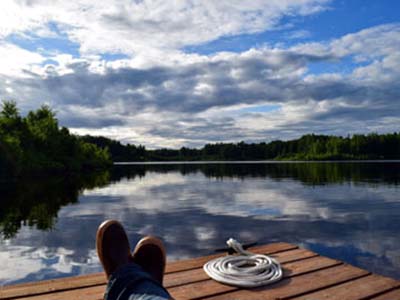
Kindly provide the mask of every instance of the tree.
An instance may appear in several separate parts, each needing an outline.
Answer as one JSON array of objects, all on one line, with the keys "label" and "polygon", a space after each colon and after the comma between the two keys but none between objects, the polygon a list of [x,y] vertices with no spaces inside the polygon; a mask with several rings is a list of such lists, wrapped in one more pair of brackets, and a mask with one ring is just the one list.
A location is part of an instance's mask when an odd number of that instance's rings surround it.
[{"label": "tree", "polygon": [[67,128],[59,128],[58,121],[55,116],[55,112],[48,106],[44,105],[35,111],[30,111],[26,117],[21,118],[15,102],[3,102],[2,110],[0,114],[0,176],[17,176],[21,174],[28,174],[34,172],[75,172],[89,169],[104,168],[112,164],[112,162],[107,148],[100,148],[93,144],[87,143],[80,138],[70,134]]},{"label": "tree", "polygon": [[14,101],[3,101],[2,106],[2,112],[1,110],[0,115],[2,118],[9,119],[15,119],[19,118],[19,113],[16,102]]}]

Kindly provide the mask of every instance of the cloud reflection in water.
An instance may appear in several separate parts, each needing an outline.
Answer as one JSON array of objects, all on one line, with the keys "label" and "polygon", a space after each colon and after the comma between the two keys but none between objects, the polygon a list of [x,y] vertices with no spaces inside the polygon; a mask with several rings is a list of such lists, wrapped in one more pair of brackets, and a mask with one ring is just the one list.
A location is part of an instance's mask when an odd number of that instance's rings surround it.
[{"label": "cloud reflection in water", "polygon": [[[118,219],[125,225],[133,246],[144,234],[155,234],[162,237],[166,243],[169,259],[174,260],[208,254],[217,248],[223,247],[226,239],[232,236],[244,241],[257,241],[261,243],[285,241],[301,245],[331,257],[341,259],[375,272],[400,278],[400,241],[397,236],[400,229],[400,208],[398,172],[394,181],[382,179],[379,172],[373,172],[360,179],[342,176],[341,180],[334,182],[327,180],[312,184],[291,172],[256,174],[233,173],[226,176],[214,176],[200,168],[184,173],[180,168],[170,166],[164,171],[150,167],[138,176],[111,176],[111,182],[105,186],[84,191],[76,204],[65,206],[59,210],[55,229],[46,232],[24,226],[13,239],[2,241],[0,245],[0,257],[5,266],[0,271],[0,283],[4,284],[101,271],[95,251],[95,233],[100,221],[110,218]],[[373,168],[386,168],[382,165]]]}]

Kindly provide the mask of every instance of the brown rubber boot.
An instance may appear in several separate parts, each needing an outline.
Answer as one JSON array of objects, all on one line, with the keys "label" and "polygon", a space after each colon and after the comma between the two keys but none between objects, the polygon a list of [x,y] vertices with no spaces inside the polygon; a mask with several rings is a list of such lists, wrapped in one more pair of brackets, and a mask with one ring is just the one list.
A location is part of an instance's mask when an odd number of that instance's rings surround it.
[{"label": "brown rubber boot", "polygon": [[130,248],[128,238],[124,229],[122,225],[118,221],[114,220],[105,220],[99,227],[97,231],[96,240],[96,245],[98,256],[106,274],[107,278],[115,271],[120,267],[132,261],[130,254]]},{"label": "brown rubber boot", "polygon": [[166,262],[166,251],[162,241],[154,236],[148,236],[141,239],[136,246],[134,251],[132,254],[133,261],[139,265],[147,272],[156,280],[162,285]]}]

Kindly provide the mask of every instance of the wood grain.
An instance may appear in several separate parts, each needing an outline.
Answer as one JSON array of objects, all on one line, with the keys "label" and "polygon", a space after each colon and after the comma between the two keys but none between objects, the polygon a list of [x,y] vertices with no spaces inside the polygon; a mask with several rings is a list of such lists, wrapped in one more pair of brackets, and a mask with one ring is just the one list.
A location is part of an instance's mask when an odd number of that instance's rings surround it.
[{"label": "wood grain", "polygon": [[[164,285],[175,299],[244,299],[262,299],[325,300],[329,299],[346,300],[368,299],[375,300],[400,300],[400,281],[369,273],[368,271],[345,264],[340,261],[321,256],[311,251],[286,243],[276,243],[252,248],[251,251],[270,255],[276,258],[282,265],[284,273],[284,280],[272,285],[253,289],[243,289],[218,283],[207,276],[202,268],[203,264],[209,260],[224,255],[224,253],[168,263],[164,280]],[[73,299],[102,300],[106,285],[106,279],[103,273],[94,274],[8,286],[0,288],[0,299],[37,300],[68,300]]]},{"label": "wood grain", "polygon": [[397,289],[390,291],[371,298],[368,300],[400,300],[400,289]]},{"label": "wood grain", "polygon": [[[84,288],[102,286],[103,291],[107,281],[104,273],[97,273],[95,274],[78,276],[44,281],[7,286],[0,288],[0,299],[14,299],[19,297],[37,295]],[[207,256],[191,259],[168,263],[166,267],[166,275],[177,272],[194,269],[202,267],[204,263],[213,258],[225,255],[224,252],[220,254]],[[267,254],[278,253],[297,248],[297,246],[286,243],[274,243],[272,244],[264,245],[250,248],[250,251]],[[287,256],[294,255],[294,257],[298,257],[300,255],[292,252]],[[305,255],[313,255],[312,252],[308,253],[304,252]]]},{"label": "wood grain", "polygon": [[[263,287],[249,290],[236,290],[232,292],[214,296],[209,295],[208,299],[250,299],[255,300],[262,299],[266,300],[279,299],[285,299],[332,286],[357,278],[365,276],[369,274],[367,271],[348,265],[340,265],[329,268],[290,278],[287,278],[276,284],[267,287]],[[179,299],[187,298],[185,296]]]},{"label": "wood grain", "polygon": [[359,300],[376,295],[384,291],[390,290],[396,287],[400,287],[400,282],[389,278],[377,275],[370,275],[365,277],[361,278],[342,284],[326,289],[299,297],[292,298],[298,300],[343,300]]},{"label": "wood grain", "polygon": [[[239,291],[241,290],[236,287],[222,284],[210,279],[207,280],[184,285],[169,289],[169,291],[175,299],[192,299],[206,297],[216,294]],[[283,264],[284,273],[284,277],[287,278],[293,277],[298,275],[325,268],[335,266],[342,263],[338,261],[323,257],[318,256],[285,264]],[[246,292],[250,290],[242,290]]]}]

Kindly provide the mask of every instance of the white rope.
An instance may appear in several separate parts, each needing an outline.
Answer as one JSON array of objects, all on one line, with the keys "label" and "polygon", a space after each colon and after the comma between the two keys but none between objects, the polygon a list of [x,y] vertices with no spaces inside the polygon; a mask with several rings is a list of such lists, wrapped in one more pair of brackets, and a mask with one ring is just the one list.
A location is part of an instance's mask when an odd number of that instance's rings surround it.
[{"label": "white rope", "polygon": [[227,241],[228,246],[234,249],[239,255],[230,255],[214,259],[206,263],[203,267],[204,271],[213,279],[219,282],[235,286],[248,288],[271,284],[278,281],[282,278],[282,270],[280,264],[274,259],[265,255],[257,254],[244,250],[241,244],[232,238]]}]

